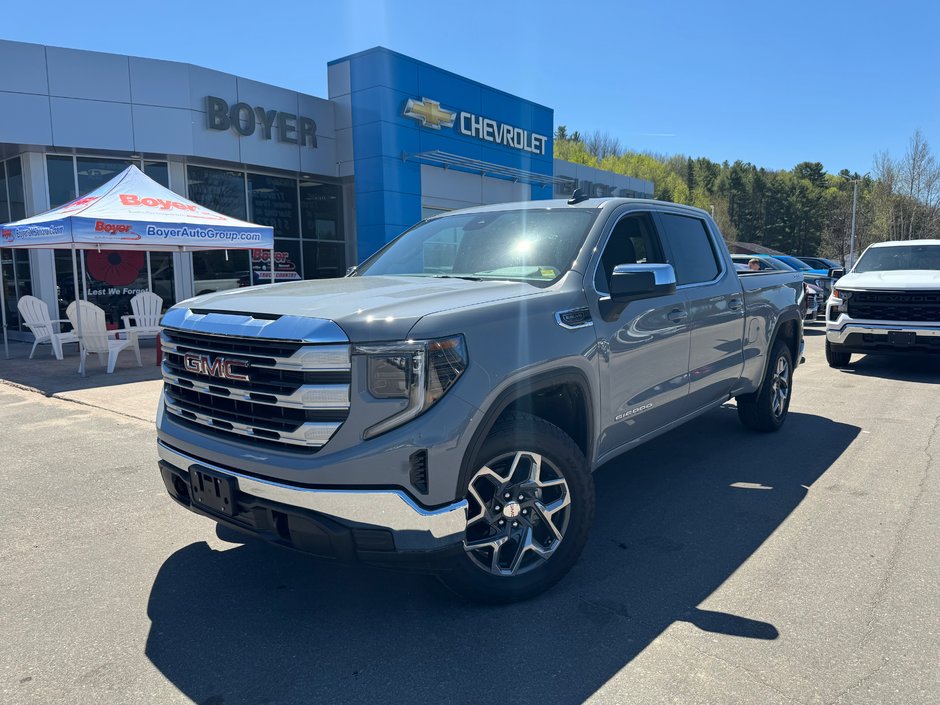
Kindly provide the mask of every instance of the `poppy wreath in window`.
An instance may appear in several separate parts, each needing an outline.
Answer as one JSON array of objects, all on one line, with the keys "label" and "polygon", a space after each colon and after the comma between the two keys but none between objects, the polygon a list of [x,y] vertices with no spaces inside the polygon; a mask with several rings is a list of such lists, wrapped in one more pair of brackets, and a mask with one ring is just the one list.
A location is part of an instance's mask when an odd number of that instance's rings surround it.
[{"label": "poppy wreath in window", "polygon": [[114,286],[125,286],[134,282],[138,277],[145,263],[145,256],[143,252],[132,251],[106,250],[89,252],[86,256],[86,266],[88,271],[95,279]]}]

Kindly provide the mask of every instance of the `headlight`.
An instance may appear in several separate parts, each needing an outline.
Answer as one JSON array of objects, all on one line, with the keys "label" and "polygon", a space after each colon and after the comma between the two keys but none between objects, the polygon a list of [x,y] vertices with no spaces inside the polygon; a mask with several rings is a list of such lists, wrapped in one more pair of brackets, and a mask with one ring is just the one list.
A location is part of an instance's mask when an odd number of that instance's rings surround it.
[{"label": "headlight", "polygon": [[851,296],[852,292],[837,289],[833,289],[829,301],[836,312],[846,312],[848,309],[848,300]]},{"label": "headlight", "polygon": [[468,363],[466,345],[462,334],[447,338],[422,341],[405,341],[397,343],[355,346],[354,354],[367,355],[367,391],[377,399],[406,399],[408,404],[400,411],[363,432],[363,439],[371,438],[401,425],[426,411],[446,393],[466,368]]}]

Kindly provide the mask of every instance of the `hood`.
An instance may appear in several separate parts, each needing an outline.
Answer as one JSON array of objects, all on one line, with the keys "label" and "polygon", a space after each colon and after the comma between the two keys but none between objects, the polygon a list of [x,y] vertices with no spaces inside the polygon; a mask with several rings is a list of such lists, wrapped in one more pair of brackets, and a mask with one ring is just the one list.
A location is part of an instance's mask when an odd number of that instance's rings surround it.
[{"label": "hood", "polygon": [[836,288],[856,289],[891,290],[940,290],[940,270],[891,270],[889,271],[875,271],[859,273],[850,273],[836,281]]},{"label": "hood", "polygon": [[[331,320],[340,326],[352,342],[404,340],[415,323],[425,315],[512,298],[538,294],[544,290],[527,283],[500,281],[476,281],[408,276],[376,276],[303,281],[230,290],[208,294],[185,301],[180,306],[213,311],[297,316]],[[460,331],[440,331],[442,335]]]}]

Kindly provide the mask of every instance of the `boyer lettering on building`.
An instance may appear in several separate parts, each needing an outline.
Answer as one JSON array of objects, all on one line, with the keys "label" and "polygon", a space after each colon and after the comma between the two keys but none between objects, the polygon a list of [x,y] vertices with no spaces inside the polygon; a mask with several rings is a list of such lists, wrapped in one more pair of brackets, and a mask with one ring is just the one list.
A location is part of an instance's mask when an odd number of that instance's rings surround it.
[{"label": "boyer lettering on building", "polygon": [[255,107],[243,102],[238,102],[230,106],[224,99],[213,96],[206,96],[206,105],[207,125],[209,129],[224,131],[231,129],[240,135],[246,137],[252,135],[259,127],[262,139],[271,140],[276,129],[276,138],[279,142],[317,148],[317,125],[313,119],[283,111],[265,109],[259,106]]}]

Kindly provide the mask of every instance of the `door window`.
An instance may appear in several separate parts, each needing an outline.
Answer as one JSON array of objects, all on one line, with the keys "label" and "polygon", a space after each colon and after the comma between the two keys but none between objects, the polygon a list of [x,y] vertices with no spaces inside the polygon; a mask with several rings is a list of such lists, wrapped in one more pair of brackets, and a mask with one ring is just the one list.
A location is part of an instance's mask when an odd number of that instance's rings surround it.
[{"label": "door window", "polygon": [[666,239],[672,252],[678,285],[702,283],[714,280],[718,275],[721,269],[718,257],[704,221],[698,218],[665,213],[660,213]]},{"label": "door window", "polygon": [[598,292],[604,293],[610,291],[610,280],[615,266],[623,264],[666,263],[653,222],[649,212],[624,216],[615,226],[608,240],[595,273],[595,287]]}]

